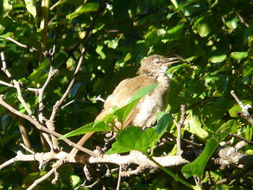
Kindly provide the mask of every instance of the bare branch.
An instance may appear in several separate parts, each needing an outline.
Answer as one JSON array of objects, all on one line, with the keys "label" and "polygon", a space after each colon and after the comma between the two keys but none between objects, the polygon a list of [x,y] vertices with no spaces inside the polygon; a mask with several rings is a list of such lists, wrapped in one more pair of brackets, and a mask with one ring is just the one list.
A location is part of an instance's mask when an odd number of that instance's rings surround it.
[{"label": "bare branch", "polygon": [[0,52],[2,65],[2,70],[7,76],[9,78],[13,81],[15,89],[16,88],[18,96],[17,94],[17,97],[18,99],[24,107],[27,112],[30,116],[32,116],[32,112],[30,108],[26,102],[24,100],[22,93],[20,84],[17,80],[13,79],[12,78],[12,76],[8,69],[7,70],[7,66],[6,64],[4,52],[2,52],[4,51]]},{"label": "bare branch", "polygon": [[44,119],[45,119],[43,115],[43,111],[45,106],[44,107],[43,98],[44,92],[50,81],[55,74],[56,71],[57,73],[56,69],[55,71],[51,65],[50,68],[50,69],[46,80],[42,87],[39,89],[38,90],[39,106],[39,120],[42,124]]},{"label": "bare branch", "polygon": [[[23,48],[29,48],[27,45],[21,43],[14,39],[10,37],[4,37],[4,39],[8,40]],[[33,47],[30,48],[32,51],[37,51],[39,50]]]},{"label": "bare branch", "polygon": [[79,59],[78,64],[74,73],[73,77],[68,86],[66,90],[60,99],[60,100],[57,101],[53,107],[52,113],[49,120],[54,121],[56,114],[58,110],[67,97],[75,82],[76,78],[77,75],[83,62],[85,50],[85,47],[83,47],[81,51],[81,54]]},{"label": "bare branch", "polygon": [[15,88],[14,87],[14,85],[0,80],[0,84],[6,86]]},{"label": "bare branch", "polygon": [[[3,85],[9,87],[15,88],[15,86],[13,84],[3,81],[0,80],[0,85]],[[38,89],[36,88],[23,88],[25,89],[32,92],[36,92],[37,94]],[[23,87],[22,83],[21,86]]]},{"label": "bare branch", "polygon": [[24,107],[27,112],[29,116],[32,116],[32,112],[30,108],[26,102],[25,101],[22,94],[21,87],[19,82],[15,80],[13,80],[13,82],[18,94],[17,97],[18,99]]},{"label": "bare branch", "polygon": [[[127,164],[127,165],[131,164],[135,164],[143,167],[144,168],[157,168],[157,165],[155,164],[144,155],[140,152],[136,151],[131,151],[129,155],[126,155],[122,156],[118,154],[106,155],[102,155],[104,156],[94,158],[94,157],[89,158],[89,163],[111,163],[119,165],[122,165]],[[153,159],[157,161],[161,165],[165,167],[177,166],[178,165],[189,163],[189,161],[184,159],[180,156],[164,156],[160,157],[153,157]]]},{"label": "bare branch", "polygon": [[181,129],[184,125],[184,124],[186,117],[186,106],[182,104],[180,107],[181,115],[179,123],[177,123],[174,119],[174,124],[176,125],[177,129],[177,154],[180,155],[182,154],[181,143]]},{"label": "bare branch", "polygon": [[249,111],[250,108],[251,110],[251,105],[248,105],[250,104],[244,106],[244,105],[237,96],[234,91],[235,90],[231,90],[231,94],[236,101],[238,103],[242,110],[242,112],[239,112],[238,115],[243,118],[247,120],[252,126],[253,124],[253,119],[250,114]]},{"label": "bare branch", "polygon": [[99,96],[98,96],[95,98],[91,99],[91,101],[100,101],[104,103],[105,101],[106,100],[102,98],[100,94]]},{"label": "bare branch", "polygon": [[78,73],[79,73],[81,65],[82,65],[84,59],[84,55],[85,53],[88,40],[90,39],[92,35],[92,31],[98,18],[98,17],[101,13],[104,10],[105,6],[101,6],[101,3],[100,6],[97,12],[92,21],[91,25],[88,29],[87,34],[84,40],[84,44],[81,50],[81,51],[77,66],[74,73],[73,77],[68,86],[65,92],[61,98],[61,99],[57,101],[53,107],[53,110],[51,114],[50,119],[52,121],[54,121],[56,114],[59,109],[62,105],[65,100],[66,100],[67,96],[72,88],[74,84]]},{"label": "bare branch", "polygon": [[28,152],[32,154],[35,154],[35,152],[25,146],[24,144],[20,143],[20,146]]},{"label": "bare branch", "polygon": [[118,177],[116,190],[120,190],[121,178],[122,174],[121,176],[122,169],[122,165],[119,165],[119,170]]},{"label": "bare branch", "polygon": [[215,163],[220,165],[221,169],[225,169],[227,167],[234,166],[240,169],[247,170],[252,168],[253,166],[252,160],[253,156],[253,155],[247,155],[240,152],[235,148],[233,147],[227,147],[219,150],[218,154],[219,156],[219,158],[215,160]]},{"label": "bare branch", "polygon": [[[1,105],[7,109],[11,112],[20,117],[24,119],[25,119],[31,123],[38,129],[49,134],[53,135],[58,138],[62,137],[63,135],[60,134],[47,128],[42,125],[36,120],[32,118],[25,114],[21,113],[7,103],[3,100],[3,95],[0,95],[0,105]],[[65,139],[61,139],[69,145],[78,149],[92,156],[96,156],[94,157],[98,156],[92,151],[74,143],[68,139],[67,138],[63,138]]]},{"label": "bare branch", "polygon": [[7,77],[11,79],[12,76],[11,75],[7,69],[7,66],[5,56],[3,51],[1,51],[0,54],[0,56],[2,64],[1,70],[5,73]]},{"label": "bare branch", "polygon": [[235,11],[236,14],[239,19],[239,20],[243,25],[244,23],[244,26],[248,28],[250,26],[239,13],[238,11]]}]

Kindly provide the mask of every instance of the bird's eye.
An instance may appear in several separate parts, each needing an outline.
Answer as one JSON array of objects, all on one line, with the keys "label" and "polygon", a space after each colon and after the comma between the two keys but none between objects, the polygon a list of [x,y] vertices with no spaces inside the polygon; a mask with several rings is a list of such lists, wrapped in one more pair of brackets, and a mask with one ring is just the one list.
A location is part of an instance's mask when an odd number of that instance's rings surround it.
[{"label": "bird's eye", "polygon": [[153,62],[153,64],[159,64],[160,63],[159,59],[155,59]]}]

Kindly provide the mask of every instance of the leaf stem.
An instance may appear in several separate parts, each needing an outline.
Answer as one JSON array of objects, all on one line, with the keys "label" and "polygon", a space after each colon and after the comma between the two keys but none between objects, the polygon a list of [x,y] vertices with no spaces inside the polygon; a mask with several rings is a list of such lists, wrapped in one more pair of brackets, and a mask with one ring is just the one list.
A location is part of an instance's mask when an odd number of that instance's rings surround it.
[{"label": "leaf stem", "polygon": [[183,184],[191,189],[196,189],[194,186],[189,183],[173,173],[166,168],[161,165],[156,161],[152,158],[152,156],[146,154],[147,157],[159,167],[159,168],[172,177],[177,181]]}]

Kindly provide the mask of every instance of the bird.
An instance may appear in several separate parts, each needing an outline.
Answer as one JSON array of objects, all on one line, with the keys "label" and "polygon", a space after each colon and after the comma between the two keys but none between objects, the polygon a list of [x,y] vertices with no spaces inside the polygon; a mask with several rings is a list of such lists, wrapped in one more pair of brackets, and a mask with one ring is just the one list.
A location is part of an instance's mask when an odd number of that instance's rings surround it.
[{"label": "bird", "polygon": [[[125,79],[118,84],[112,94],[108,96],[104,103],[103,109],[100,113],[96,118],[95,121],[103,119],[107,115],[112,112],[112,109],[116,106],[120,108],[126,105],[137,90],[158,83],[158,85],[155,89],[144,96],[130,112],[125,120],[121,125],[121,129],[122,129],[128,126],[136,126],[140,127],[144,129],[150,127],[155,124],[156,120],[156,113],[162,111],[165,107],[165,100],[166,96],[169,92],[169,81],[170,79],[166,73],[167,69],[173,64],[180,62],[177,57],[172,57],[168,58],[161,55],[155,55],[146,56],[141,62],[141,65],[135,77]],[[95,133],[93,132],[89,132],[84,135],[78,142],[77,144],[81,146]],[[74,155],[79,151],[76,149],[74,149],[71,151]]]}]

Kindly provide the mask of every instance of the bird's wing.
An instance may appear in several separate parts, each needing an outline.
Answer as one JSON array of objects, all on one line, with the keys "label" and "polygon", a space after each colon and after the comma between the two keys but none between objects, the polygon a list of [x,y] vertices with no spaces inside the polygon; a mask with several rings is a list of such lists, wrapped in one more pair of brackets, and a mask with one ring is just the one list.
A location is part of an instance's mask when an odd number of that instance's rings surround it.
[{"label": "bird's wing", "polygon": [[[146,76],[137,76],[137,77],[126,79],[120,82],[113,92],[106,100],[104,106],[104,108],[101,113],[97,116],[96,120],[99,120],[103,118],[112,111],[113,106],[121,107],[125,106],[129,101],[132,96],[138,89],[152,85],[158,82],[154,79]],[[123,124],[123,127],[125,127],[131,123],[131,122],[139,111],[137,109],[133,109],[129,114]]]}]

